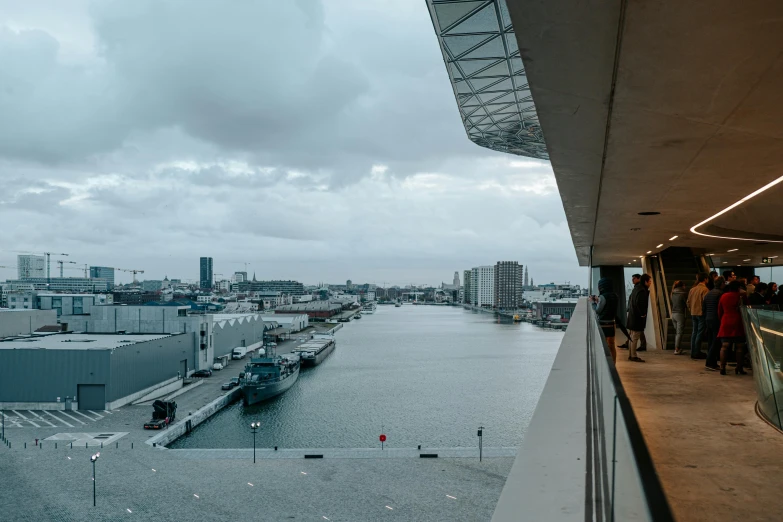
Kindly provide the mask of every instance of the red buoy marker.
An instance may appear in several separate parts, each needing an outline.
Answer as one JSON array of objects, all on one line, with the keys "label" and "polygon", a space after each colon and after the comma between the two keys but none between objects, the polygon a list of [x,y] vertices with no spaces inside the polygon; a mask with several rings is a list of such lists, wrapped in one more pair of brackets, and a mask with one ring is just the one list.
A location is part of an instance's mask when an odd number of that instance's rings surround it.
[{"label": "red buoy marker", "polygon": [[385,440],[386,442],[386,436],[385,434],[381,434],[379,437],[379,439],[382,445],[382,449],[383,451],[383,447]]}]

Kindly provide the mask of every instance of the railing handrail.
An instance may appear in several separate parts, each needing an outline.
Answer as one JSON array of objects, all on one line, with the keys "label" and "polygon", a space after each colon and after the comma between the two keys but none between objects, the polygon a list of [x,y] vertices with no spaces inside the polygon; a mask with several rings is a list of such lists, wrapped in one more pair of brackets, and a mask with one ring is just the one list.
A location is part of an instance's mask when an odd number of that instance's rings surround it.
[{"label": "railing handrail", "polygon": [[[603,359],[597,356],[595,360],[602,360],[606,365],[616,397],[619,413],[622,417],[641,484],[647,507],[653,521],[658,522],[675,522],[672,512],[655,468],[648,448],[644,440],[641,429],[614,363],[605,338],[600,332],[600,327],[595,312],[591,306],[587,306],[588,322],[588,327],[598,329],[603,349]],[[592,350],[592,343],[588,343],[588,350]]]}]

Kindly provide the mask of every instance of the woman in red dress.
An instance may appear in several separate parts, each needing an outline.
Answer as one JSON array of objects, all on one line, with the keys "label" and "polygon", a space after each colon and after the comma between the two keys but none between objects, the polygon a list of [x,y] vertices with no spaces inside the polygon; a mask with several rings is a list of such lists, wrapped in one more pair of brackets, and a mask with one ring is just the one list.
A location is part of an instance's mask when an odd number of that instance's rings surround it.
[{"label": "woman in red dress", "polygon": [[744,301],[744,297],[740,292],[740,283],[736,280],[728,284],[724,293],[721,297],[718,304],[718,314],[720,325],[718,336],[721,340],[722,344],[720,355],[720,375],[726,375],[727,354],[729,350],[729,346],[734,343],[737,364],[735,374],[746,374],[742,367],[743,361],[743,351],[746,340],[740,308]]}]

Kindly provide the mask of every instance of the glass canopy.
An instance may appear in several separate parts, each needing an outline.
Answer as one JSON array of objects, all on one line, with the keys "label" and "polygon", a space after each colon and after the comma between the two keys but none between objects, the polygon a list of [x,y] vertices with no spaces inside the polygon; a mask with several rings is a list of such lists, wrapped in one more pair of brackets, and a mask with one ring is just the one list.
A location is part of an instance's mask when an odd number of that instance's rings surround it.
[{"label": "glass canopy", "polygon": [[542,159],[549,159],[542,131],[540,126],[505,0],[427,0],[430,12],[466,131],[470,139],[478,145],[498,151]]}]

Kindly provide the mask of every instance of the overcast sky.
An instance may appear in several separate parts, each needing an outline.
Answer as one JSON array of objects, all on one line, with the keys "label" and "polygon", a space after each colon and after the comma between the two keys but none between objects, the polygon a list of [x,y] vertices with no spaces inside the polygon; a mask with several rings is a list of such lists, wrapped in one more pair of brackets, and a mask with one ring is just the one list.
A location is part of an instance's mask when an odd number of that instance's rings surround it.
[{"label": "overcast sky", "polygon": [[[454,271],[503,260],[520,260],[536,281],[586,282],[586,271],[578,267],[554,178],[548,162],[495,153],[472,144],[465,134],[424,0],[177,1],[173,0],[64,1],[0,0],[0,265],[16,265],[16,251],[65,252],[77,263],[146,270],[143,278],[198,278],[198,256],[213,256],[215,272],[228,275],[246,266],[261,279],[296,279],[307,283],[344,281],[407,284],[451,282]],[[16,278],[16,270],[0,268],[0,278]]]}]

